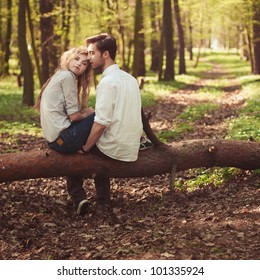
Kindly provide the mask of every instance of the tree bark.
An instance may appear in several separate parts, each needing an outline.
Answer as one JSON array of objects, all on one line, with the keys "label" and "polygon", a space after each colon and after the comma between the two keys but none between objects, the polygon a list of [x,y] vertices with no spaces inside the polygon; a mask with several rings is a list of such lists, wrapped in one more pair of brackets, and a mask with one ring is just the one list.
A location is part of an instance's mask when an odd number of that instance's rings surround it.
[{"label": "tree bark", "polygon": [[150,48],[151,46],[151,65],[150,69],[155,72],[159,70],[159,57],[160,53],[159,38],[158,34],[160,34],[160,31],[158,19],[156,19],[156,8],[158,4],[158,2],[152,1],[150,1],[150,14],[151,28],[152,30]]},{"label": "tree bark", "polygon": [[143,76],[145,76],[145,58],[144,54],[145,44],[144,40],[143,19],[143,7],[142,0],[136,0],[135,14],[135,18],[134,39],[134,54],[132,70],[133,74],[134,77]]},{"label": "tree bark", "polygon": [[164,0],[163,5],[163,27],[164,33],[163,31],[165,43],[166,57],[166,62],[164,74],[164,81],[168,81],[173,80],[175,79],[174,64],[174,51],[173,32],[172,11],[171,0]]},{"label": "tree bark", "polygon": [[56,48],[54,45],[54,16],[52,15],[54,2],[52,1],[39,0],[41,18],[40,19],[41,41],[41,49],[42,71],[42,77],[43,81],[47,81],[50,76],[51,76],[58,65],[58,61],[57,57],[60,56],[60,52]]},{"label": "tree bark", "polygon": [[228,140],[217,140],[201,139],[178,142],[171,145],[161,145],[157,148],[153,148],[140,152],[138,160],[134,162],[124,162],[111,159],[89,153],[85,155],[80,154],[64,155],[51,150],[45,150],[6,154],[0,155],[0,182],[4,182],[44,177],[46,178],[64,176],[81,176],[87,178],[93,178],[98,174],[106,175],[112,178],[147,177],[166,173],[170,173],[174,165],[177,165],[177,171],[203,167],[235,167],[248,170],[251,170],[260,168],[260,142]]},{"label": "tree bark", "polygon": [[7,8],[8,12],[7,15],[6,30],[4,44],[4,49],[3,54],[4,52],[3,69],[3,75],[9,76],[9,60],[11,53],[10,45],[11,41],[12,31],[12,2],[13,1],[9,0],[7,2]]},{"label": "tree bark", "polygon": [[185,46],[184,37],[184,33],[181,20],[180,10],[179,6],[179,2],[178,0],[174,0],[174,5],[175,15],[178,32],[179,50],[179,74],[186,74],[186,70],[185,55]]},{"label": "tree bark", "polygon": [[43,86],[44,82],[42,78],[41,68],[40,63],[38,51],[38,49],[36,46],[36,42],[34,34],[33,21],[31,14],[31,11],[30,4],[28,1],[27,10],[28,20],[28,24],[30,32],[31,38],[31,43],[34,59],[37,72],[37,74],[40,86],[41,87]]},{"label": "tree bark", "polygon": [[254,74],[260,74],[260,0],[254,0],[252,1],[253,9],[253,39],[254,57]]},{"label": "tree bark", "polygon": [[34,106],[34,87],[33,72],[33,68],[30,56],[28,50],[27,42],[26,37],[26,11],[27,7],[29,4],[28,0],[23,0],[25,1],[20,0],[19,2],[18,13],[18,43],[20,58],[21,63],[22,75],[24,79],[23,88],[23,104],[30,106]]}]

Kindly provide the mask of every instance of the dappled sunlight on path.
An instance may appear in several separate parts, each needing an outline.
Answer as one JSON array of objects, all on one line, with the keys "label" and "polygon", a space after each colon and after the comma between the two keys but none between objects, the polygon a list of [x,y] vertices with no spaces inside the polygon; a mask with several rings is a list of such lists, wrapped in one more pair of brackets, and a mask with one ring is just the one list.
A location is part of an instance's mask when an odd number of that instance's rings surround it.
[{"label": "dappled sunlight on path", "polygon": [[218,108],[204,115],[205,116],[194,123],[192,125],[196,127],[193,132],[185,134],[184,139],[201,138],[209,138],[214,137],[214,133],[217,132],[217,137],[221,138],[225,137],[227,127],[226,120],[237,115],[237,110],[241,108],[245,102],[244,98],[240,93],[240,85],[237,79],[236,79],[231,75],[226,74],[219,64],[215,64],[211,71],[205,73],[202,78],[187,86],[186,88],[180,89],[162,97],[155,105],[145,109],[147,112],[152,112],[152,117],[150,121],[152,128],[158,132],[165,130],[170,130],[174,129],[174,125],[183,121],[177,117],[179,116],[187,106],[195,106],[201,104],[216,104]]}]

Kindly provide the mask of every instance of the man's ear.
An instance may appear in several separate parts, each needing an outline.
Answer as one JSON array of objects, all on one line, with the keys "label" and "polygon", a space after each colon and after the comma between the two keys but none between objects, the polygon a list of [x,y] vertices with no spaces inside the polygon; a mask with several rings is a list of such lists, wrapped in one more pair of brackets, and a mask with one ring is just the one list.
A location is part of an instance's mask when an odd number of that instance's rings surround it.
[{"label": "man's ear", "polygon": [[105,51],[104,51],[102,55],[103,55],[103,58],[109,58],[110,56],[109,51],[107,50]]}]

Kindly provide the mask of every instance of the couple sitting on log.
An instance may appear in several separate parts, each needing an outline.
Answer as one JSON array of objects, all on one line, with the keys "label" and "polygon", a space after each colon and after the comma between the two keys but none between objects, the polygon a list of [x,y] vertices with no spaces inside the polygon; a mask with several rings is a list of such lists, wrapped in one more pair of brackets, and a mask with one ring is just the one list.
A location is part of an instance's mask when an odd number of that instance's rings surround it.
[{"label": "couple sitting on log", "polygon": [[[61,63],[53,75],[42,88],[35,107],[40,111],[41,126],[49,148],[64,154],[80,153],[84,154],[90,151],[95,154],[126,162],[137,161],[143,129],[141,110],[141,101],[140,90],[136,79],[129,74],[119,68],[115,61],[117,47],[115,39],[110,34],[100,34],[86,39],[87,48],[83,47],[75,48],[65,52],[61,58]],[[83,178],[76,176],[67,176],[67,187],[78,214],[83,215],[87,213],[88,203],[83,185]],[[110,205],[110,178],[105,174],[101,172],[94,177],[97,196],[97,204]],[[96,90],[96,98],[95,111],[87,106],[93,69],[102,73],[102,78]]]}]

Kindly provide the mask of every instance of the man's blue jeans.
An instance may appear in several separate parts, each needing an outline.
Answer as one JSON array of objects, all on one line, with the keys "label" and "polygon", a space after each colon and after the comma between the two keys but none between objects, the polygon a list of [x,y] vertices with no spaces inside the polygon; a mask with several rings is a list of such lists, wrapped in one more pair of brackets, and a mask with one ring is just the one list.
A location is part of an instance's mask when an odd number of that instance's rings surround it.
[{"label": "man's blue jeans", "polygon": [[69,127],[61,132],[59,137],[54,142],[48,143],[49,148],[50,148],[58,152],[65,154],[71,154],[75,153],[81,149],[81,148],[85,143],[89,135],[94,121],[95,113],[94,113],[89,116],[83,120],[72,123]]}]

